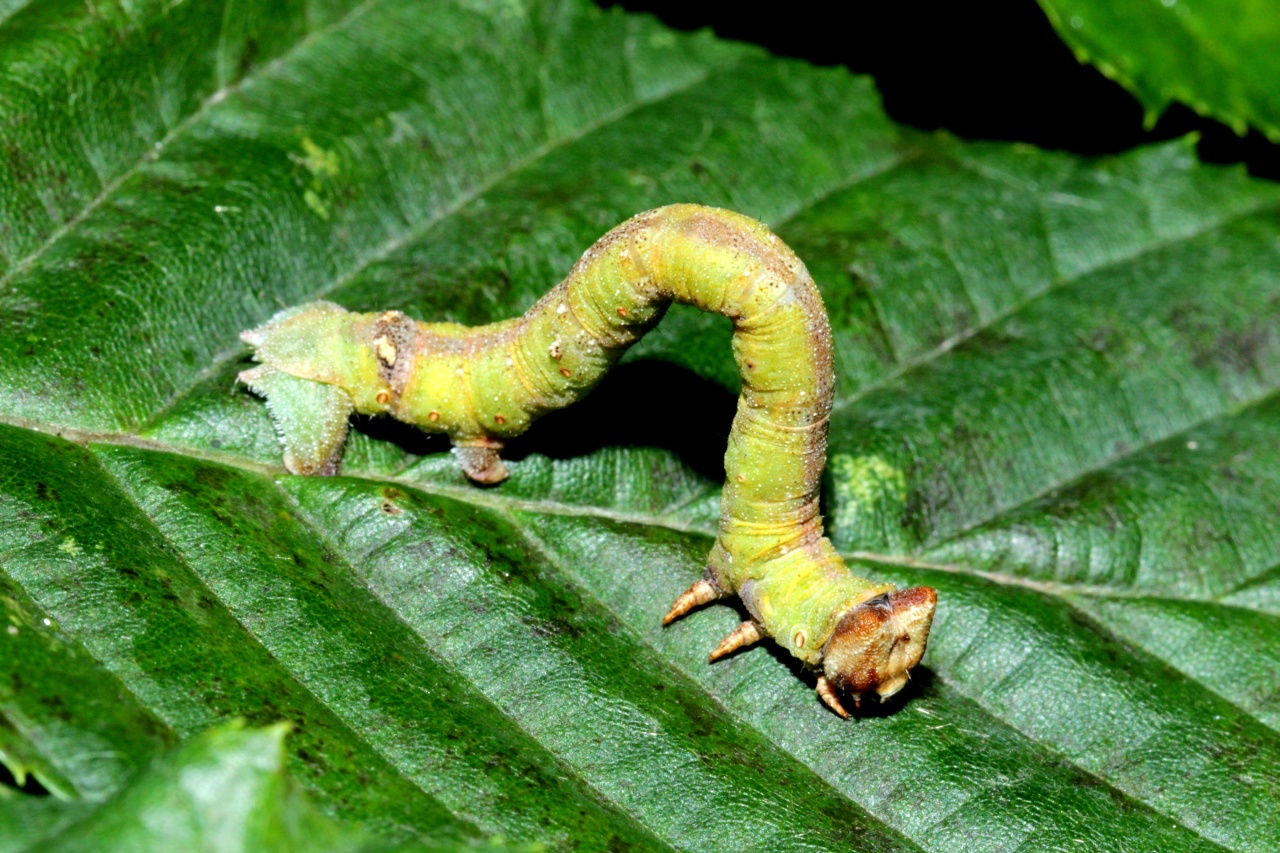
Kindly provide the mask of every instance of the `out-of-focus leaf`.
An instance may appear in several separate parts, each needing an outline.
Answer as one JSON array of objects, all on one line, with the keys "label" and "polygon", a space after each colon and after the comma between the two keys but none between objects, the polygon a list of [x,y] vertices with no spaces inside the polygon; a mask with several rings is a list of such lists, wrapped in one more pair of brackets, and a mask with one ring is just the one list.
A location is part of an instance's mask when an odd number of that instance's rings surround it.
[{"label": "out-of-focus leaf", "polygon": [[1149,125],[1175,100],[1227,124],[1242,136],[1250,126],[1258,128],[1276,142],[1280,142],[1280,1],[1268,0],[1038,0],[1055,27],[1080,60],[1090,63],[1131,91],[1144,105]]},{"label": "out-of-focus leaf", "polygon": [[[62,853],[116,851],[142,853],[182,850],[215,853],[279,853],[322,850],[331,853],[447,853],[465,850],[518,851],[500,844],[443,847],[410,842],[390,845],[319,813],[294,787],[284,770],[286,724],[253,730],[234,720],[193,738],[160,758],[108,800],[89,812],[82,803],[46,799],[34,805],[11,799],[0,800],[0,826],[15,831],[0,834],[0,849]],[[42,819],[32,822],[19,812],[38,811]],[[22,838],[35,823],[44,831]]]}]

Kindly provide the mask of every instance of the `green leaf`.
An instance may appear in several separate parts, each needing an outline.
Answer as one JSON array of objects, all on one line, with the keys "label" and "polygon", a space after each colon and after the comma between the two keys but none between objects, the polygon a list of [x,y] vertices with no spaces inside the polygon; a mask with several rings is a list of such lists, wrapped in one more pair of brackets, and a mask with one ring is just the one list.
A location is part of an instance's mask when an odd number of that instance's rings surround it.
[{"label": "green leaf", "polygon": [[1097,66],[1106,76],[1122,84],[1142,102],[1150,126],[1170,103],[1177,101],[1226,124],[1242,135],[1253,125],[1275,142],[1280,140],[1280,3],[1270,0],[1038,0],[1054,27],[1080,60]]},{"label": "green leaf", "polygon": [[[123,12],[32,2],[0,21],[0,140],[31,168],[0,171],[0,673],[0,756],[82,809],[114,796],[165,751],[230,718],[292,723],[287,768],[321,808],[394,839],[546,841],[553,849],[1273,851],[1280,842],[1280,476],[1280,187],[1196,162],[1186,141],[1101,160],[908,133],[887,121],[868,81],[578,3],[379,1],[345,9],[144,4]],[[846,724],[817,703],[810,676],[764,645],[711,667],[705,654],[741,617],[731,606],[710,607],[663,631],[660,614],[701,569],[715,527],[721,454],[737,386],[724,323],[676,309],[585,402],[541,421],[516,448],[512,479],[494,490],[467,486],[440,443],[378,421],[359,423],[342,478],[287,477],[263,403],[233,383],[248,354],[235,336],[286,305],[324,296],[347,307],[477,323],[516,315],[554,284],[592,241],[632,213],[676,200],[727,206],[771,223],[807,262],[823,290],[836,334],[838,384],[825,512],[836,543],[870,575],[940,590],[931,649],[904,697]],[[59,820],[46,801],[15,793],[31,826]]]},{"label": "green leaf", "polygon": [[[0,835],[0,849],[50,851],[163,851],[180,850],[270,853],[278,851],[326,850],[335,853],[376,853],[394,848],[320,814],[292,784],[284,771],[286,723],[255,730],[244,729],[243,721],[233,720],[194,738],[161,758],[106,802],[87,814],[83,804],[45,800],[38,806],[40,817],[33,822],[22,813],[34,808],[28,803],[0,799],[0,826],[9,830]],[[479,848],[469,847],[406,844],[393,846],[397,853],[425,853]],[[498,845],[485,845],[487,851],[515,850]],[[29,832],[35,823],[42,832]],[[57,815],[57,823],[45,818]]]}]

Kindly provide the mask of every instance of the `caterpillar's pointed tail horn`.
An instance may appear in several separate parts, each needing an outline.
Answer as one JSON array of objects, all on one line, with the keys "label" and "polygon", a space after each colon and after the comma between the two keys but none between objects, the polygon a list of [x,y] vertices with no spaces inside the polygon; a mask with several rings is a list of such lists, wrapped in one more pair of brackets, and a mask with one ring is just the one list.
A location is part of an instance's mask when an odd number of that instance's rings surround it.
[{"label": "caterpillar's pointed tail horn", "polygon": [[750,646],[764,638],[765,634],[761,625],[752,619],[741,623],[710,653],[709,662],[714,662],[725,656],[742,648]]},{"label": "caterpillar's pointed tail horn", "polygon": [[662,624],[665,626],[682,617],[693,609],[722,597],[720,590],[707,578],[702,578],[693,584],[675,600],[667,614],[663,617]]}]

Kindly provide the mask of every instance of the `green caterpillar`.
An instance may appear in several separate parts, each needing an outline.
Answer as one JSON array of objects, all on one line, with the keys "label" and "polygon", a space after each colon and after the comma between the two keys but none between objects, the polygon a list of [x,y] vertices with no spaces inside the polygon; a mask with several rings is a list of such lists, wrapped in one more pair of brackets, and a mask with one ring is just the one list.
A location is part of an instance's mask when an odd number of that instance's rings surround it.
[{"label": "green caterpillar", "polygon": [[673,300],[725,315],[734,322],[733,349],[743,386],[728,443],[720,528],[704,577],[679,596],[663,621],[666,625],[700,605],[736,592],[751,615],[710,654],[712,661],[769,635],[807,664],[821,669],[816,692],[831,709],[847,718],[839,693],[855,699],[873,689],[884,699],[900,690],[925,650],[937,592],[925,586],[901,590],[853,575],[823,533],[818,504],[833,391],[831,332],[821,297],[803,264],[784,243],[759,222],[729,211],[691,205],[675,205],[642,213],[612,230],[586,251],[567,277],[519,318],[474,328],[449,323],[421,324],[396,311],[359,315],[323,301],[281,311],[264,326],[242,333],[261,365],[240,374],[240,379],[265,399],[284,446],[284,464],[293,474],[337,474],[351,413],[385,414],[450,437],[459,466],[472,481],[495,484],[508,475],[499,455],[505,440],[521,433],[539,416],[584,397],[630,345],[656,324]]}]

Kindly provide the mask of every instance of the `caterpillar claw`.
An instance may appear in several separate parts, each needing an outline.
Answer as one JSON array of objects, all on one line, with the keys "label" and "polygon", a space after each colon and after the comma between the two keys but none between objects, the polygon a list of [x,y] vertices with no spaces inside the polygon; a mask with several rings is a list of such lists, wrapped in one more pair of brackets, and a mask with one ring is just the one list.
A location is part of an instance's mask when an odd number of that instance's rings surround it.
[{"label": "caterpillar claw", "polygon": [[509,471],[500,458],[501,442],[458,443],[452,449],[456,460],[465,476],[473,482],[489,485],[503,482],[509,475]]},{"label": "caterpillar claw", "polygon": [[752,619],[741,623],[710,653],[709,662],[713,663],[719,659],[737,650],[751,645],[762,639],[765,635],[761,625]]},{"label": "caterpillar claw", "polygon": [[707,578],[702,578],[693,584],[675,600],[667,614],[663,617],[662,624],[666,626],[689,612],[694,608],[718,599],[721,595],[720,591]]},{"label": "caterpillar claw", "polygon": [[[841,717],[848,720],[851,716],[840,701],[835,691],[825,676],[819,676],[817,680],[816,689],[817,694],[824,704]],[[854,694],[855,703],[859,703],[860,697]]]}]

